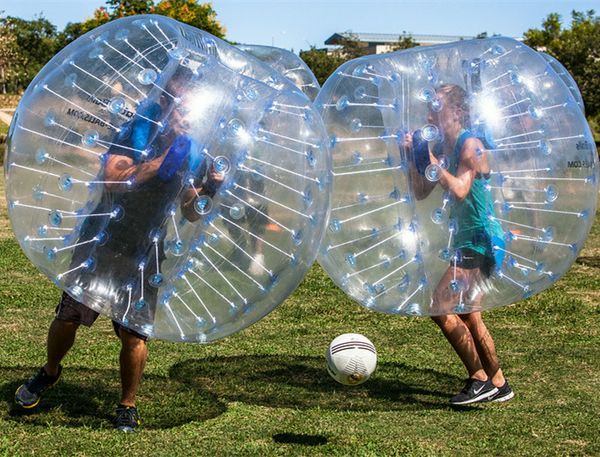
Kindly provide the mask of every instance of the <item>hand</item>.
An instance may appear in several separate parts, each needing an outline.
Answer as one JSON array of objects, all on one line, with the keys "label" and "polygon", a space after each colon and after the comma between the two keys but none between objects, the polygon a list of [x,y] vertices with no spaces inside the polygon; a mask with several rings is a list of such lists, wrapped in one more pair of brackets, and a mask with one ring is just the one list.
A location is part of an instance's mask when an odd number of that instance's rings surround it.
[{"label": "hand", "polygon": [[403,147],[410,149],[412,149],[413,145],[413,134],[409,132],[408,132],[406,133],[405,133],[402,144]]}]

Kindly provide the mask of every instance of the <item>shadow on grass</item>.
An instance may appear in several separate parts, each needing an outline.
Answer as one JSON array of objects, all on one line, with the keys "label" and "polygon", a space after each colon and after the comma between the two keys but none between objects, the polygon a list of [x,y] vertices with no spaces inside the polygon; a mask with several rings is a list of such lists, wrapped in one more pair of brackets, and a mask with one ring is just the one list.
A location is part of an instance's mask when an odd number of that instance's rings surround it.
[{"label": "shadow on grass", "polygon": [[600,257],[596,256],[581,256],[576,259],[576,263],[579,264],[595,268],[600,268]]},{"label": "shadow on grass", "polygon": [[171,368],[170,376],[200,392],[209,391],[222,401],[247,403],[272,407],[309,408],[315,407],[342,410],[366,411],[411,410],[449,408],[448,400],[463,384],[459,378],[435,371],[397,363],[381,363],[372,378],[361,386],[347,387],[336,383],[326,372],[323,357],[273,356],[250,356],[220,357],[182,361]]},{"label": "shadow on grass", "polygon": [[272,436],[274,442],[282,444],[298,444],[308,446],[318,446],[327,444],[328,441],[326,437],[322,435],[311,435],[291,433],[279,433]]},{"label": "shadow on grass", "polygon": [[[66,367],[60,381],[51,389],[47,391],[39,405],[30,411],[13,404],[14,394],[18,386],[38,369],[37,368],[15,367],[0,367],[0,378],[4,381],[0,386],[0,419],[8,419],[32,425],[103,428],[112,428],[111,422],[120,394],[119,370],[105,370],[76,367]],[[138,396],[137,402],[142,418],[142,424],[145,429],[164,429],[178,426],[194,421],[204,421],[218,416],[226,410],[226,405],[206,390],[192,389],[174,379],[153,375],[145,375]]]}]

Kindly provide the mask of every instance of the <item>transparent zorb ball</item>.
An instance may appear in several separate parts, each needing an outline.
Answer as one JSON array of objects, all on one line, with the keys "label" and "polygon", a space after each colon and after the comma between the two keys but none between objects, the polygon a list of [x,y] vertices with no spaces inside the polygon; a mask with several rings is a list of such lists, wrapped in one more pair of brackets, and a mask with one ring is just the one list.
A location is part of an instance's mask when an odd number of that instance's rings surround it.
[{"label": "transparent zorb ball", "polygon": [[179,341],[208,342],[231,334],[262,318],[290,294],[314,260],[328,215],[330,162],[324,125],[307,97],[280,74],[258,60],[207,33],[163,16],[133,16],[110,22],[82,36],[57,54],[34,79],[18,106],[9,133],[5,169],[10,218],[17,239],[31,261],[60,287],[89,307],[147,336]]},{"label": "transparent zorb ball", "polygon": [[324,85],[316,101],[330,135],[334,174],[331,219],[318,260],[335,282],[353,298],[370,309],[388,313],[423,316],[476,311],[512,303],[547,288],[569,269],[584,243],[594,219],[598,192],[598,161],[594,140],[572,89],[543,55],[509,38],[492,38],[416,48],[385,55],[367,56],[347,62],[336,70]]}]

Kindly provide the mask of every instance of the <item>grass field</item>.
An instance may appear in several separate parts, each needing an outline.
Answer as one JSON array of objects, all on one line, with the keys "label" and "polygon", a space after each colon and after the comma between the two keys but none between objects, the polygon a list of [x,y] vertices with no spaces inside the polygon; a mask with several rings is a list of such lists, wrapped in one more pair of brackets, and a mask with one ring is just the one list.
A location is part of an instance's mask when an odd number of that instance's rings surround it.
[{"label": "grass field", "polygon": [[[109,422],[119,395],[117,363],[119,344],[107,319],[103,318],[91,329],[81,329],[78,342],[66,360],[62,381],[48,393],[37,410],[28,414],[12,407],[14,389],[44,361],[46,331],[60,293],[22,254],[7,225],[4,192],[0,187],[0,263],[2,274],[0,293],[0,456],[27,455],[120,455],[135,456],[200,455],[213,456],[244,455],[266,456],[277,455],[379,456],[396,455],[600,455],[600,305],[600,228],[596,224],[583,252],[568,274],[549,291],[523,302],[486,313],[487,322],[493,332],[505,370],[517,395],[512,402],[452,410],[447,404],[448,397],[460,389],[465,372],[438,329],[427,319],[394,317],[368,312],[345,297],[316,265],[298,290],[267,318],[232,337],[208,346],[186,345],[155,341],[150,343],[150,356],[138,401],[144,426],[132,436],[113,431]],[[373,378],[361,387],[345,388],[335,383],[326,373],[323,354],[331,338],[345,332],[360,332],[372,339],[379,351],[379,366]]]}]

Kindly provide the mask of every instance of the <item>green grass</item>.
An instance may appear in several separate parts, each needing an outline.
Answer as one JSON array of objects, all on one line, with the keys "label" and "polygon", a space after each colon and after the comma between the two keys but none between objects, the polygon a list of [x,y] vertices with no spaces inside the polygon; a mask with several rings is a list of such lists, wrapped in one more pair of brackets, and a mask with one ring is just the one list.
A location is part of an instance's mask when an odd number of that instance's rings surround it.
[{"label": "green grass", "polygon": [[[125,455],[129,456],[180,455],[284,455],[382,456],[393,455],[599,455],[598,419],[600,415],[600,306],[600,228],[596,224],[582,254],[568,274],[551,289],[528,300],[486,313],[486,320],[495,338],[502,363],[517,396],[508,404],[490,404],[457,410],[447,406],[447,398],[458,390],[466,373],[437,328],[428,319],[402,318],[368,312],[345,297],[316,265],[296,292],[268,317],[242,332],[215,344],[204,346],[153,341],[138,401],[144,426],[133,436],[114,432],[109,423],[119,392],[117,361],[119,344],[107,319],[101,318],[92,329],[81,329],[77,343],[68,357],[61,382],[46,395],[38,409],[26,414],[12,406],[14,389],[44,361],[45,337],[60,292],[28,262],[11,236],[0,237],[0,269],[3,273],[0,294],[0,456],[29,455]],[[379,367],[371,380],[357,388],[343,388],[327,376],[323,354],[330,340],[342,332],[360,332],[370,337],[379,350]]]}]

